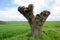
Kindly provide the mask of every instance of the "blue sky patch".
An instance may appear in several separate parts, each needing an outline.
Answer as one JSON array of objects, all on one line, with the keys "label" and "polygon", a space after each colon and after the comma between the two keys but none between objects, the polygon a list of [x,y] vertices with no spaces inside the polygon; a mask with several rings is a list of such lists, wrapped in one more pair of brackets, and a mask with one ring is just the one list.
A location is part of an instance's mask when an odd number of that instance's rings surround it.
[{"label": "blue sky patch", "polygon": [[17,5],[12,2],[12,0],[0,0],[0,10],[5,10],[6,8],[17,7],[19,5]]}]

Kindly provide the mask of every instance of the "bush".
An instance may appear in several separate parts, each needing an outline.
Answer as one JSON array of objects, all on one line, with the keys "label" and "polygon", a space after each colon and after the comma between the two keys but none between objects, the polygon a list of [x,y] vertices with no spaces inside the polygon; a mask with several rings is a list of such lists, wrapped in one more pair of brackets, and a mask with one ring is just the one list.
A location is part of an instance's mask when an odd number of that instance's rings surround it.
[{"label": "bush", "polygon": [[6,24],[6,22],[4,21],[0,21],[0,24]]}]

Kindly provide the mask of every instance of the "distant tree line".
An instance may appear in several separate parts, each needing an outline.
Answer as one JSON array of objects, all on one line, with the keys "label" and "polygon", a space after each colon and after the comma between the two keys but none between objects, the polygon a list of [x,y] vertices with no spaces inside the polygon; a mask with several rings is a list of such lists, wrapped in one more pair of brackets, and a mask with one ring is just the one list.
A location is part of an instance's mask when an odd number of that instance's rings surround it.
[{"label": "distant tree line", "polygon": [[6,24],[6,22],[4,21],[0,21],[0,24]]}]

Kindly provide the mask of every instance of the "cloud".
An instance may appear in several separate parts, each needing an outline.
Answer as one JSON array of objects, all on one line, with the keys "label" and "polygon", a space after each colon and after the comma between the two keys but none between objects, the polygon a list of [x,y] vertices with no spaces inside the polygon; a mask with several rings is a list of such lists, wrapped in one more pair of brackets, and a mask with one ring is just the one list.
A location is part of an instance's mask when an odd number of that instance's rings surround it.
[{"label": "cloud", "polygon": [[37,15],[35,14],[39,13],[44,10],[49,10],[51,13],[47,20],[60,20],[60,0],[14,0],[14,2],[18,5],[22,6],[26,6],[30,4],[34,4],[34,14]]},{"label": "cloud", "polygon": [[[53,20],[57,21],[55,20],[59,21],[60,19],[60,0],[12,0],[12,3],[17,5],[20,6],[26,6],[26,7],[30,4],[34,4],[34,15],[38,14],[39,13],[44,10],[49,10],[51,13],[47,20],[49,20],[53,21],[51,20],[55,21]],[[19,7],[15,7],[7,8],[8,7],[4,8],[7,10],[3,11],[0,10],[0,20],[8,21],[6,20],[11,21],[21,21],[19,20],[24,21],[26,20],[24,16],[23,18],[23,15],[18,12],[17,9]]]},{"label": "cloud", "polygon": [[53,14],[51,15],[55,14],[53,15],[60,15],[60,6],[55,6],[57,5],[53,6],[53,9],[52,7],[51,11]]},{"label": "cloud", "polygon": [[60,0],[55,0],[57,6],[58,4],[60,7]]},{"label": "cloud", "polygon": [[26,8],[29,4],[33,4],[34,6],[34,13],[36,14],[37,13],[41,13],[39,11],[42,7],[46,6],[46,2],[43,0],[14,0],[14,4],[15,3],[20,6],[26,6]]},{"label": "cloud", "polygon": [[34,14],[37,15],[35,14],[39,13],[44,10],[49,10],[50,11],[52,7],[53,9],[53,6],[56,5],[54,4],[59,2],[55,2],[58,0],[14,0],[14,3],[20,6],[28,6],[29,4],[33,4],[34,6]]},{"label": "cloud", "polygon": [[17,8],[11,8],[9,9],[5,10],[7,11],[1,11],[0,9],[0,20],[7,21],[19,21],[24,20],[22,21],[27,20],[20,14],[19,13],[17,10]]}]

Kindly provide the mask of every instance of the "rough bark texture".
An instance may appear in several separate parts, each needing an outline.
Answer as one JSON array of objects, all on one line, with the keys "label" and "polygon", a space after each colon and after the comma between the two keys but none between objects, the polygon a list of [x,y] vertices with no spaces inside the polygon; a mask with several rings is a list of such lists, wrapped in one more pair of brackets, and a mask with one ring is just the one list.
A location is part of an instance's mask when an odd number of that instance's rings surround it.
[{"label": "rough bark texture", "polygon": [[41,36],[42,31],[41,33],[42,30],[42,27],[48,16],[49,16],[50,12],[46,10],[42,12],[41,13],[36,15],[36,18],[33,14],[33,5],[31,4],[30,3],[28,7],[23,7],[25,6],[21,7],[18,7],[18,11],[27,19],[29,23],[31,28],[31,32],[32,36]]}]

